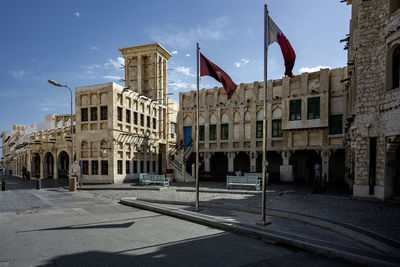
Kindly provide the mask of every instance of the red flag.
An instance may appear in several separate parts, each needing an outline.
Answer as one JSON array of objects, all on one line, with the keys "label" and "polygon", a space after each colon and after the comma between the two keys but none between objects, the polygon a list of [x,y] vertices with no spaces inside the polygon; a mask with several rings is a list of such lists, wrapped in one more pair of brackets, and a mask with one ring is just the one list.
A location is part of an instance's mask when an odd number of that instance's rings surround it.
[{"label": "red flag", "polygon": [[227,94],[228,99],[230,99],[237,87],[237,86],[232,80],[229,75],[224,72],[224,71],[215,64],[206,58],[204,55],[200,53],[200,76],[210,76],[212,77],[222,84]]},{"label": "red flag", "polygon": [[290,43],[286,37],[283,33],[270,17],[267,18],[269,18],[268,23],[268,45],[274,42],[278,42],[280,46],[284,59],[285,63],[285,75],[289,76],[290,77],[294,77],[292,70],[294,66],[296,55]]}]

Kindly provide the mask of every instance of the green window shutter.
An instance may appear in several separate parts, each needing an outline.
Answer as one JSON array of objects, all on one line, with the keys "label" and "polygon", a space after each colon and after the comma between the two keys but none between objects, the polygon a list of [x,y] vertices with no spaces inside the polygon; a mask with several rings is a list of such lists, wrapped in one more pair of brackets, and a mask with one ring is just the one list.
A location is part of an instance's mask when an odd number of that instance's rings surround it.
[{"label": "green window shutter", "polygon": [[341,114],[337,114],[339,115],[330,115],[329,118],[329,134],[342,134],[343,124],[343,115]]},{"label": "green window shutter", "polygon": [[308,103],[307,107],[308,111],[307,114],[307,119],[319,119],[320,117],[320,99],[319,97],[315,97],[313,98],[308,98]]},{"label": "green window shutter", "polygon": [[202,126],[199,126],[199,141],[204,141],[204,125],[200,125]]},{"label": "green window shutter", "polygon": [[280,119],[276,119],[278,120],[273,120],[272,123],[272,137],[282,137],[283,133],[282,135],[282,120]]},{"label": "green window shutter", "polygon": [[262,138],[263,136],[263,121],[259,120],[261,121],[256,121],[256,138]]},{"label": "green window shutter", "polygon": [[209,132],[209,140],[216,140],[216,125],[210,125]]},{"label": "green window shutter", "polygon": [[228,124],[221,124],[221,140],[228,140]]},{"label": "green window shutter", "polygon": [[301,99],[297,99],[299,100],[290,100],[289,105],[289,120],[292,121],[297,120],[301,120]]}]

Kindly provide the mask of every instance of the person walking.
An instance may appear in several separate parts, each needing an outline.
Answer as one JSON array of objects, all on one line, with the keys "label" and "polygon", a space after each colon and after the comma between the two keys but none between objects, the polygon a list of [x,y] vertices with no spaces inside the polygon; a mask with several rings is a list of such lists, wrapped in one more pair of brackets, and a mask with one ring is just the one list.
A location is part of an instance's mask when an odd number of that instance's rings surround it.
[{"label": "person walking", "polygon": [[22,169],[22,174],[23,180],[27,180],[26,173],[27,170],[25,166],[23,166]]}]

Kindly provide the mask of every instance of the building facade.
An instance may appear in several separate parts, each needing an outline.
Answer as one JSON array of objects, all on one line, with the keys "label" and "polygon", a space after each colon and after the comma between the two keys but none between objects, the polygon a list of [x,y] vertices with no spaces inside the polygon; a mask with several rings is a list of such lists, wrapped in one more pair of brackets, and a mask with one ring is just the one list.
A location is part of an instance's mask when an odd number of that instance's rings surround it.
[{"label": "building facade", "polygon": [[346,177],[354,182],[354,195],[384,199],[400,195],[400,151],[399,147],[400,141],[400,75],[400,0],[377,0],[373,1],[349,0],[346,2],[352,5],[352,18],[350,24],[350,33],[347,39],[349,80],[346,86],[349,88],[348,115],[345,128],[347,144],[346,167]]},{"label": "building facade", "polygon": [[[267,157],[271,179],[285,181],[312,180],[314,176],[314,167],[317,162],[322,165],[322,175],[331,183],[338,182],[344,183],[345,148],[344,144],[343,119],[347,117],[347,90],[341,81],[347,78],[347,68],[323,69],[317,72],[302,74],[293,78],[285,77],[281,79],[268,81],[267,110]],[[243,172],[261,172],[262,166],[262,122],[264,115],[263,101],[264,97],[264,87],[263,82],[256,82],[249,84],[240,84],[231,99],[227,100],[226,93],[222,87],[200,90],[199,145],[199,152],[205,177],[209,174],[214,177],[224,179],[226,174],[239,170]],[[196,90],[180,94],[179,131],[179,138],[184,140],[184,144],[189,144],[191,139],[195,136],[196,115]]]},{"label": "building facade", "polygon": [[[168,167],[168,151],[170,146],[174,146],[177,138],[175,133],[178,108],[178,103],[167,96],[167,78],[166,74],[168,58],[172,55],[159,44],[150,44],[120,49],[125,61],[125,87],[115,83],[109,83],[78,87],[75,90],[74,142],[75,160],[80,161],[82,178],[85,183],[119,183],[138,177],[139,173],[147,172],[164,173]],[[13,131],[2,133],[3,151],[2,163],[15,175],[22,175],[22,166],[26,167],[33,177],[50,178],[58,178],[67,177],[71,170],[71,123],[70,116],[64,115],[48,115],[44,124],[37,123],[31,127],[18,125],[14,126]]]}]

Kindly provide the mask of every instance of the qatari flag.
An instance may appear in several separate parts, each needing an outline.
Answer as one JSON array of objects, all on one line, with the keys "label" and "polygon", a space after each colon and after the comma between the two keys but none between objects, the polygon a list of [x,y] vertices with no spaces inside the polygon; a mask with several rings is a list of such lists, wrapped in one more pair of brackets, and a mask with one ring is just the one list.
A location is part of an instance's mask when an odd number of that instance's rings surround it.
[{"label": "qatari flag", "polygon": [[237,87],[237,86],[232,80],[228,74],[226,73],[219,67],[208,59],[202,54],[200,52],[200,76],[210,76],[212,77],[222,84],[227,94],[228,99],[230,99]]},{"label": "qatari flag", "polygon": [[289,76],[290,77],[294,77],[292,70],[294,66],[296,55],[290,43],[286,37],[283,33],[270,17],[268,17],[268,45],[269,45],[274,42],[278,42],[280,46],[284,59],[285,63],[285,75]]}]

